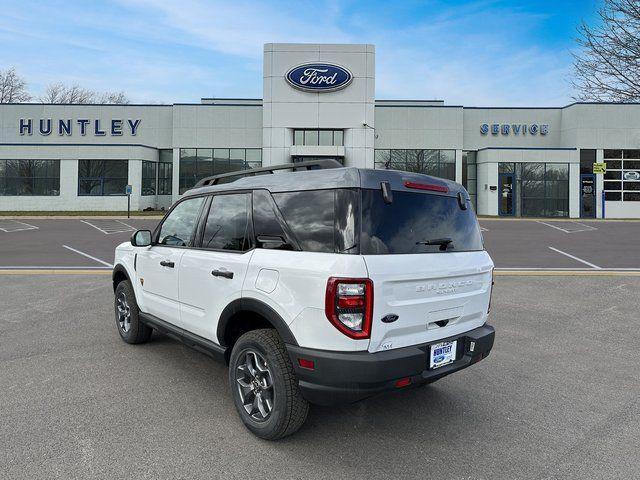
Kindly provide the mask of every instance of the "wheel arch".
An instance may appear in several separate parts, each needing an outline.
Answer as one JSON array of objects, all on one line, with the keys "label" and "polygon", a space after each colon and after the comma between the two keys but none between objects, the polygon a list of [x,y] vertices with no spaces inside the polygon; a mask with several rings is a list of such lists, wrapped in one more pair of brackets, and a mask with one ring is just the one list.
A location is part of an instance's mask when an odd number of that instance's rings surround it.
[{"label": "wheel arch", "polygon": [[121,281],[126,280],[131,281],[130,277],[125,267],[121,263],[114,266],[112,274],[112,278],[114,293],[117,286]]},{"label": "wheel arch", "polygon": [[233,345],[239,336],[249,331],[260,328],[273,328],[277,331],[283,342],[287,344],[298,345],[296,340],[284,319],[272,308],[260,300],[249,298],[241,298],[233,301],[225,308],[220,316],[217,328],[217,336],[219,344],[224,347],[230,352]]}]

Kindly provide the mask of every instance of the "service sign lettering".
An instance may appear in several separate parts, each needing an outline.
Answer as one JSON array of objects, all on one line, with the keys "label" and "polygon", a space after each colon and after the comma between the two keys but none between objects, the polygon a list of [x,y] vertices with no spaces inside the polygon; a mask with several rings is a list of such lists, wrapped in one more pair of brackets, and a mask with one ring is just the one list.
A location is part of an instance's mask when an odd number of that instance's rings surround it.
[{"label": "service sign lettering", "polygon": [[294,67],[287,72],[285,76],[287,82],[295,88],[305,91],[314,92],[326,92],[335,91],[344,88],[350,84],[353,79],[352,73],[344,67],[338,65],[325,63],[310,63]]},{"label": "service sign lettering", "polygon": [[61,119],[43,118],[39,119],[23,118],[19,118],[18,130],[20,135],[31,135],[38,134],[42,136],[56,135],[61,136],[72,136],[76,134],[83,136],[89,135],[98,136],[121,136],[126,135],[136,136],[141,123],[141,119],[113,119],[109,120],[93,119]]},{"label": "service sign lettering", "polygon": [[498,123],[490,124],[485,123],[480,125],[480,132],[482,135],[486,135],[490,133],[493,135],[498,135],[500,134],[506,136],[513,135],[511,136],[526,135],[538,135],[546,136],[549,132],[549,124],[543,124],[534,123],[530,124],[496,124]]}]

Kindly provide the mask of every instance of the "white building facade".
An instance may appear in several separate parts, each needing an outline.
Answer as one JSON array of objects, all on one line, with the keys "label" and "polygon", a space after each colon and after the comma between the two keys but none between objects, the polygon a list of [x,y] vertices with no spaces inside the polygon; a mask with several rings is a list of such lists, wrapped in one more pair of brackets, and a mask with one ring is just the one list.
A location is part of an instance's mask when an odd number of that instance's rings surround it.
[{"label": "white building facade", "polygon": [[[264,46],[263,99],[204,99],[198,104],[150,105],[86,105],[0,104],[0,211],[127,210],[127,186],[131,186],[131,209],[166,208],[201,178],[219,173],[319,158],[333,158],[349,166],[417,171],[464,183],[479,215],[533,217],[640,218],[640,104],[577,103],[557,108],[468,107],[449,105],[439,100],[375,100],[375,47],[368,45],[268,44]],[[594,173],[594,165],[607,168],[605,173]]]}]

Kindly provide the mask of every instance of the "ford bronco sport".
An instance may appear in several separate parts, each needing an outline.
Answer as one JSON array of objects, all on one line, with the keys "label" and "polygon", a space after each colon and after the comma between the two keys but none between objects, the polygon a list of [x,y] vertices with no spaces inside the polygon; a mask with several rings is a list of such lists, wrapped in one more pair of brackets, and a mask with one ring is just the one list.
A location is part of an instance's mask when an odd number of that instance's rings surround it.
[{"label": "ford bronco sport", "polygon": [[490,306],[493,264],[483,245],[483,239],[467,193],[460,184],[433,177],[401,171],[349,168],[327,159],[231,173],[205,178],[176,202],[154,231],[138,230],[127,243],[117,246],[113,274],[116,326],[125,343],[146,343],[155,329],[228,363],[231,394],[243,423],[260,438],[277,439],[295,432],[305,421],[309,403],[328,405],[357,401],[378,393],[432,382],[487,357],[493,345],[494,328],[486,324]]}]

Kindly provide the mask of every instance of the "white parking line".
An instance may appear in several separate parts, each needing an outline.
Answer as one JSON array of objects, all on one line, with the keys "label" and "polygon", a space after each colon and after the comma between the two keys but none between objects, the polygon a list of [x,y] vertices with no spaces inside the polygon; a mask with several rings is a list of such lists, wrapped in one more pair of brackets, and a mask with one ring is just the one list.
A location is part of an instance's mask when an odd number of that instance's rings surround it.
[{"label": "white parking line", "polygon": [[601,270],[603,268],[584,260],[580,258],[550,246],[548,246],[548,248],[556,252],[566,256],[586,265],[587,265],[595,269]]},{"label": "white parking line", "polygon": [[39,227],[19,221],[15,220],[0,220],[0,229],[6,233],[39,229]]},{"label": "white parking line", "polygon": [[[496,271],[518,271],[522,270],[531,271],[591,271],[595,268],[575,267],[497,267],[493,269]],[[622,267],[604,268],[600,267],[599,269],[609,271],[632,272],[640,272],[640,268],[620,268]]]},{"label": "white parking line", "polygon": [[571,222],[572,225],[578,225],[584,228],[581,229],[569,230],[552,224],[537,220],[536,222],[541,224],[569,234],[572,233],[576,233],[580,232],[597,230],[597,228],[589,225],[584,224],[580,222]]},{"label": "white parking line", "polygon": [[136,230],[134,227],[116,219],[112,220],[93,220],[93,222],[88,221],[84,220],[79,220],[82,222],[98,230],[102,233],[107,235],[117,233],[123,233]]},{"label": "white parking line", "polygon": [[99,259],[88,254],[73,248],[66,245],[61,245],[65,248],[76,253],[93,260],[106,266],[111,268],[114,266],[113,265],[100,259]]}]

